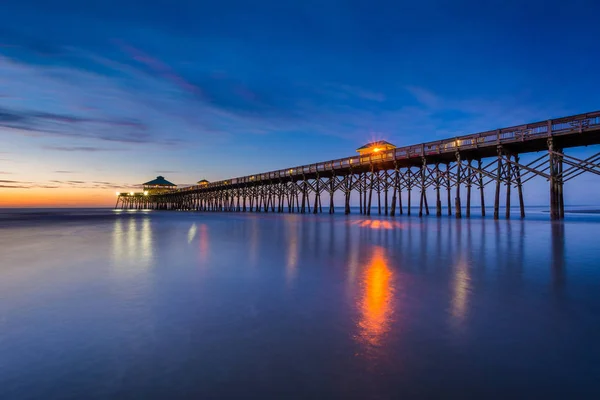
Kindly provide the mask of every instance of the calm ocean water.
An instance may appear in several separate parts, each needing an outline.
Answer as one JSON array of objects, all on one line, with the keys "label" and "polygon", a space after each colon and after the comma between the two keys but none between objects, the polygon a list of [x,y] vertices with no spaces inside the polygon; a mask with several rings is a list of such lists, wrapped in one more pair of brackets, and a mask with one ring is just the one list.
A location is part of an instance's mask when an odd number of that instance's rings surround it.
[{"label": "calm ocean water", "polygon": [[111,210],[0,210],[0,399],[336,398],[600,398],[600,215],[569,214],[565,222],[551,223],[543,209],[532,209],[527,221],[404,217],[253,214],[163,212],[115,212]]}]

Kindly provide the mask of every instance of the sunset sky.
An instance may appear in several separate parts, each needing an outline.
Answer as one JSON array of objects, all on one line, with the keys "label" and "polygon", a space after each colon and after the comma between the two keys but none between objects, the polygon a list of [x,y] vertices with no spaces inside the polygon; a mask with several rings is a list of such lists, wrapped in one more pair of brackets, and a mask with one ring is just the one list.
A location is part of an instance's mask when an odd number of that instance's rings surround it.
[{"label": "sunset sky", "polygon": [[[352,155],[357,147],[372,139],[385,139],[400,146],[600,109],[599,72],[600,4],[596,1],[338,1],[133,1],[19,0],[0,3],[0,206],[113,206],[117,189],[127,190],[160,174],[180,185],[239,176]],[[600,186],[596,177],[581,177],[566,201],[577,204],[590,203],[590,185]],[[546,189],[527,193],[529,201],[541,205],[548,198]]]}]

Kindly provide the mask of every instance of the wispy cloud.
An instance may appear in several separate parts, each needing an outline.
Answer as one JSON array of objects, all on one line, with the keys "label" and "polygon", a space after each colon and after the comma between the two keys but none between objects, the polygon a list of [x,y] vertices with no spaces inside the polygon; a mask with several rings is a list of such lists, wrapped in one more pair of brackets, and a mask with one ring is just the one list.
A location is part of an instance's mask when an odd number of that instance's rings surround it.
[{"label": "wispy cloud", "polygon": [[[43,146],[44,149],[49,150],[68,152],[93,152],[116,151],[124,151],[128,149],[120,148],[105,148],[101,147],[83,146]],[[70,172],[61,172],[64,173],[72,173]]]},{"label": "wispy cloud", "polygon": [[14,180],[0,180],[0,183],[32,183],[30,182],[22,182]]},{"label": "wispy cloud", "polygon": [[117,40],[115,41],[124,52],[128,54],[132,59],[146,66],[154,73],[158,76],[169,81],[181,89],[194,95],[201,96],[202,92],[201,88],[189,82],[184,78],[173,70],[169,65],[158,59],[147,54],[141,50],[121,41],[123,40]]},{"label": "wispy cloud", "polygon": [[25,182],[14,180],[0,180],[0,188],[11,189],[27,189],[31,187],[32,183],[33,182]]},{"label": "wispy cloud", "polygon": [[[493,128],[497,125],[520,123],[545,117],[562,109],[554,104],[530,104],[517,98],[452,98],[437,94],[435,89],[411,85],[393,89],[378,90],[358,82],[337,82],[314,80],[304,84],[292,74],[271,75],[268,79],[248,78],[241,73],[202,68],[193,71],[163,60],[159,56],[117,39],[111,52],[95,53],[88,50],[55,45],[45,53],[55,61],[50,65],[32,62],[26,57],[0,57],[0,77],[6,99],[0,97],[0,126],[16,134],[70,141],[43,147],[48,150],[71,152],[95,152],[121,150],[101,146],[102,142],[120,143],[131,148],[150,145],[180,147],[183,143],[194,142],[199,146],[230,141],[250,135],[305,133],[355,140],[357,144],[373,133],[397,140],[401,144],[412,144],[428,136],[432,139]],[[22,97],[18,107],[8,98]]]},{"label": "wispy cloud", "polygon": [[31,188],[29,186],[19,185],[10,185],[0,184],[0,188],[11,189],[27,189]]},{"label": "wispy cloud", "polygon": [[432,108],[434,109],[439,107],[442,103],[442,99],[431,91],[427,89],[422,87],[412,86],[407,86],[406,89],[409,93],[413,95],[418,102],[422,105],[428,108]]},{"label": "wispy cloud", "polygon": [[70,174],[77,173],[77,171],[61,170],[52,171],[55,173],[64,174]]},{"label": "wispy cloud", "polygon": [[14,180],[0,180],[0,188],[13,189],[59,188],[80,189],[127,189],[132,188],[136,189],[141,188],[140,184],[127,183],[123,182],[89,181],[73,180],[53,180],[38,182]]}]

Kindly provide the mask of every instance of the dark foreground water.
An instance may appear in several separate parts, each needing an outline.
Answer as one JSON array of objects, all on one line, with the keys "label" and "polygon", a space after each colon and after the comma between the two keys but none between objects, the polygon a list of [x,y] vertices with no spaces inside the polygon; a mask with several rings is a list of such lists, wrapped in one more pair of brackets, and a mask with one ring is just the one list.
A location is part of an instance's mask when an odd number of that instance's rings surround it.
[{"label": "dark foreground water", "polygon": [[563,223],[550,223],[542,212],[525,221],[464,220],[408,217],[385,218],[350,216],[203,214],[168,212],[125,212],[99,211],[18,213],[6,211],[0,214],[0,399],[5,399],[350,398],[591,398],[600,398],[600,216],[573,214]]}]

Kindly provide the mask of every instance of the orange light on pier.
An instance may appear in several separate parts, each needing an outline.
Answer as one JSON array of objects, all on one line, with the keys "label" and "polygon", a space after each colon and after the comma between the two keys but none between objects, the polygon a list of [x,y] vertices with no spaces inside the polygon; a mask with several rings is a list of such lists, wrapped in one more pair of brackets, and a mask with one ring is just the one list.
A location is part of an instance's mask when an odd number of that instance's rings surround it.
[{"label": "orange light on pier", "polygon": [[372,153],[377,153],[383,151],[394,149],[396,148],[396,146],[386,141],[380,140],[381,141],[371,142],[366,144],[362,146],[356,150],[361,156],[368,155]]}]

